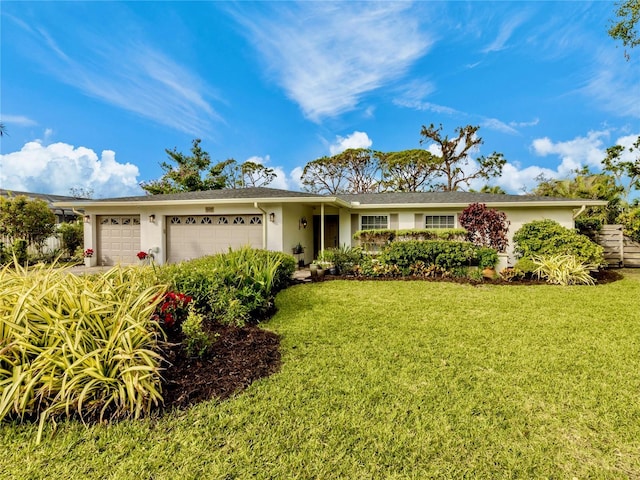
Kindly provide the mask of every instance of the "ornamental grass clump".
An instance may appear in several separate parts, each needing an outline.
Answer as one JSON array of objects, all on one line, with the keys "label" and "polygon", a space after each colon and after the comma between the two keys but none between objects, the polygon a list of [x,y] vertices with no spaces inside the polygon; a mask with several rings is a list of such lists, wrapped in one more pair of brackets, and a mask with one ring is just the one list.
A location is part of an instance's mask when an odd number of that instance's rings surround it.
[{"label": "ornamental grass clump", "polygon": [[54,264],[48,267],[41,265],[28,269],[18,266],[0,269],[0,419],[40,419],[37,437],[39,443],[47,419],[54,419],[59,416],[106,419],[130,417],[138,418],[162,402],[160,369],[161,357],[158,353],[159,328],[151,318],[166,287],[156,284],[147,269],[117,267],[99,275],[77,276]]},{"label": "ornamental grass clump", "polygon": [[540,278],[545,280],[549,283],[559,285],[594,285],[594,281],[590,274],[590,270],[595,270],[599,267],[582,262],[574,256],[570,255],[554,255],[556,256],[534,257],[533,261],[536,267],[533,273]]}]

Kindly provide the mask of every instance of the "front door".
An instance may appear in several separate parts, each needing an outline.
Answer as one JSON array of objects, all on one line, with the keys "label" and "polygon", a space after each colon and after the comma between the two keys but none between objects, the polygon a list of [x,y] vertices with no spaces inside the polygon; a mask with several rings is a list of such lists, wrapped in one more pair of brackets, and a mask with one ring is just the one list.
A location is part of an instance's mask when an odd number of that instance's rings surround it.
[{"label": "front door", "polygon": [[[324,215],[325,225],[324,245],[325,249],[334,248],[339,246],[339,215]],[[318,214],[313,217],[314,239],[314,258],[316,258],[321,248],[320,236],[321,234],[321,218]]]}]

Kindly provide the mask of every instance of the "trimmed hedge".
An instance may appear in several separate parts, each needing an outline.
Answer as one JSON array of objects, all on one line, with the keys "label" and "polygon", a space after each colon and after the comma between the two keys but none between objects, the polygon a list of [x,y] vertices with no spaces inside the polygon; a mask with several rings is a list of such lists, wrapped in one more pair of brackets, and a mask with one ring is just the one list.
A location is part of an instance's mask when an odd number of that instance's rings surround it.
[{"label": "trimmed hedge", "polygon": [[366,244],[375,244],[380,245],[396,241],[421,240],[455,240],[462,241],[466,239],[467,231],[463,229],[405,229],[399,230],[383,229],[377,230],[359,230],[353,236],[354,239]]},{"label": "trimmed hedge", "polygon": [[468,242],[436,240],[414,241],[395,242],[385,246],[379,258],[384,264],[395,265],[406,275],[410,273],[412,265],[421,262],[427,265],[434,265],[449,271],[461,267],[477,264],[479,248]]}]

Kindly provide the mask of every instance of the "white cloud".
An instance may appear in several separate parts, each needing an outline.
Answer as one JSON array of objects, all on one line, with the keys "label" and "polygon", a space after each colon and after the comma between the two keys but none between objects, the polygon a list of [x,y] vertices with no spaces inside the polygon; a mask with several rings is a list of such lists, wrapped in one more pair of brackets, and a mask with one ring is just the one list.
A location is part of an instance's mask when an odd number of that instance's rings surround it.
[{"label": "white cloud", "polygon": [[101,35],[74,28],[65,32],[66,38],[60,34],[59,39],[74,43],[74,50],[67,49],[58,42],[55,34],[40,26],[29,27],[13,18],[26,31],[30,59],[37,62],[60,81],[76,88],[87,95],[185,133],[201,136],[210,133],[212,121],[222,120],[205,98],[213,96],[210,87],[190,69],[161,52],[149,46],[143,38],[132,34],[130,30],[116,31],[109,35]]},{"label": "white cloud", "polygon": [[600,168],[601,162],[606,155],[606,147],[603,140],[609,138],[609,131],[591,131],[584,137],[577,137],[572,140],[561,142],[554,142],[547,137],[536,139],[532,142],[532,149],[538,156],[558,155],[561,160],[557,170],[560,176],[567,176],[577,169],[586,166]]},{"label": "white cloud", "polygon": [[499,27],[498,34],[494,41],[482,50],[482,53],[494,52],[504,50],[508,41],[517,27],[523,23],[525,19],[523,15],[519,15],[508,20]]},{"label": "white cloud", "polygon": [[596,52],[593,61],[593,67],[583,87],[577,90],[584,95],[588,102],[594,102],[603,110],[619,116],[627,116],[640,119],[640,82],[638,81],[640,69],[640,61],[635,58],[626,63],[619,51],[601,48]]},{"label": "white cloud", "polygon": [[531,121],[527,122],[517,122],[513,121],[509,123],[509,126],[514,127],[518,127],[518,128],[535,126],[539,124],[539,118],[535,118]]},{"label": "white cloud", "polygon": [[276,176],[272,182],[266,187],[272,188],[288,190],[290,182],[284,169],[280,166],[271,167],[269,164],[271,160],[270,155],[266,155],[263,157],[259,156],[255,156],[249,157],[246,161],[252,162],[270,168],[272,168]]},{"label": "white cloud", "polygon": [[22,126],[24,127],[37,125],[37,122],[25,116],[19,115],[9,115],[3,114],[1,118],[2,123],[9,125],[13,124],[18,126]]},{"label": "white cloud", "polygon": [[93,190],[96,198],[142,194],[137,178],[139,174],[138,166],[128,163],[118,163],[115,158],[115,152],[108,150],[103,151],[100,158],[93,150],[85,147],[77,147],[64,143],[56,143],[44,146],[40,141],[27,142],[20,151],[0,155],[0,183],[3,188],[40,193],[68,195],[71,187],[81,187]]},{"label": "white cloud", "polygon": [[291,170],[290,174],[291,182],[291,188],[295,188],[297,190],[303,190],[304,185],[302,184],[301,177],[303,173],[304,167],[302,167],[298,166]]},{"label": "white cloud", "polygon": [[503,133],[512,134],[518,134],[517,130],[511,126],[497,119],[493,118],[486,118],[481,122],[481,126],[489,129],[498,131]]},{"label": "white cloud", "polygon": [[372,141],[365,132],[354,131],[353,133],[345,137],[336,136],[336,140],[329,148],[331,155],[335,155],[349,149],[368,148],[372,145]]},{"label": "white cloud", "polygon": [[318,2],[303,2],[295,4],[277,2],[264,7],[271,11],[263,14],[253,7],[250,15],[239,6],[232,13],[243,26],[247,35],[266,63],[271,74],[292,100],[299,104],[306,117],[317,122],[326,117],[333,117],[356,108],[362,95],[389,84],[405,75],[412,64],[426,53],[432,42],[419,28],[418,19],[409,12],[410,3],[400,2],[371,3],[349,2],[340,3]]}]

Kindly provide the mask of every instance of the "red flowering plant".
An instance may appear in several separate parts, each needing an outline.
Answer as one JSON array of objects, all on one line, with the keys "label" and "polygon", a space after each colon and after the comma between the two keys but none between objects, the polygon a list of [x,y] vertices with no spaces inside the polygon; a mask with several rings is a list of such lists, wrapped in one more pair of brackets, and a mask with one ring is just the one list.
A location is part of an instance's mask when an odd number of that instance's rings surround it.
[{"label": "red flowering plant", "polygon": [[151,319],[157,321],[165,331],[171,330],[179,327],[183,320],[187,319],[189,304],[194,300],[190,296],[180,293],[170,291],[163,294],[163,298],[158,305]]},{"label": "red flowering plant", "polygon": [[84,257],[89,258],[91,258],[93,256],[94,252],[94,250],[90,248],[84,251]]},{"label": "red flowering plant", "polygon": [[145,260],[149,255],[148,253],[143,251],[139,251],[136,255],[139,260]]}]

